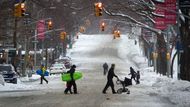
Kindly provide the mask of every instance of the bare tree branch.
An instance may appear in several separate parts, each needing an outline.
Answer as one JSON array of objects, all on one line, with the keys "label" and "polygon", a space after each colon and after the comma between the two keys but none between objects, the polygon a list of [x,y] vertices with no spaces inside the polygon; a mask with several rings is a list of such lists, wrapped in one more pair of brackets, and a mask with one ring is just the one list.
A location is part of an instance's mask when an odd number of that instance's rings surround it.
[{"label": "bare tree branch", "polygon": [[138,21],[132,17],[128,15],[119,13],[115,13],[109,12],[104,8],[103,7],[104,12],[109,15],[112,16],[119,16],[124,17],[129,19],[135,23],[142,27],[150,30],[160,35],[163,33],[164,33],[164,32],[158,29],[153,28],[143,23]]},{"label": "bare tree branch", "polygon": [[146,14],[145,14],[138,12],[136,13],[138,14],[148,18],[151,22],[155,24],[156,23],[151,17]]}]

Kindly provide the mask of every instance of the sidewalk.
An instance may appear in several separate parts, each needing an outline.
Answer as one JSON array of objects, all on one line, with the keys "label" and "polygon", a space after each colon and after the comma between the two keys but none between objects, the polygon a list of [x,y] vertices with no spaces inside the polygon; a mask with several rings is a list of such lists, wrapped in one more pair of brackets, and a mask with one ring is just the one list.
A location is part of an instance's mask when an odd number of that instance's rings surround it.
[{"label": "sidewalk", "polygon": [[36,74],[32,74],[32,77],[27,77],[29,76],[25,77],[19,77],[20,81],[23,82],[32,82],[36,81],[40,79],[40,76]]}]

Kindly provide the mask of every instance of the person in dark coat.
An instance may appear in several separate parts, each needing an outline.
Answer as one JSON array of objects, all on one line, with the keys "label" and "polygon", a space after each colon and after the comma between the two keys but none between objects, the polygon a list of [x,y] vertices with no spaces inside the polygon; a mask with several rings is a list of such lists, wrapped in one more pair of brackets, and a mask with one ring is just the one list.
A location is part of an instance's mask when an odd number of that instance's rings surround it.
[{"label": "person in dark coat", "polygon": [[[73,93],[71,89],[72,85],[71,87],[71,81],[67,81],[66,84],[66,88],[64,92],[65,92],[66,95],[69,90],[70,94],[74,94]],[[70,69],[69,71],[66,72],[69,73],[70,73]]]},{"label": "person in dark coat", "polygon": [[117,74],[116,76],[114,72],[115,66],[115,64],[112,64],[111,67],[108,72],[107,79],[107,83],[105,87],[102,92],[102,93],[106,94],[106,91],[108,88],[110,86],[112,90],[112,93],[115,94],[116,93],[114,88],[113,77],[116,77],[118,80],[118,78]]},{"label": "person in dark coat", "polygon": [[65,89],[64,93],[65,92],[66,95],[68,91],[72,89],[71,88],[73,85],[74,94],[77,94],[77,86],[73,77],[73,75],[75,71],[76,66],[74,64],[69,71],[69,72],[71,76],[71,80],[69,84],[71,85],[67,85],[69,86]]},{"label": "person in dark coat", "polygon": [[103,64],[104,74],[105,76],[108,70],[108,64],[106,62]]},{"label": "person in dark coat", "polygon": [[134,79],[136,83],[136,74],[135,70],[131,67],[130,68],[130,73],[127,75],[131,75],[131,80]]},{"label": "person in dark coat", "polygon": [[139,82],[140,77],[140,73],[141,72],[137,71],[136,78],[136,84],[140,84],[140,80]]}]

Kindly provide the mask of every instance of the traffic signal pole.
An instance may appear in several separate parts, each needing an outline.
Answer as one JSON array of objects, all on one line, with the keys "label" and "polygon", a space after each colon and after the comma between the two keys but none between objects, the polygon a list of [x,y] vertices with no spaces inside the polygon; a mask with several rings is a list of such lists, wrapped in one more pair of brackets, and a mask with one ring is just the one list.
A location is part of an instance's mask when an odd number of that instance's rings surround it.
[{"label": "traffic signal pole", "polygon": [[[38,40],[37,42],[37,36],[34,36],[35,40],[34,38],[34,70],[36,70],[36,56],[37,44]],[[37,29],[35,29],[35,35],[37,35]]]},{"label": "traffic signal pole", "polygon": [[14,48],[17,48],[17,25],[18,19],[19,18],[15,17],[14,29],[13,40]]}]

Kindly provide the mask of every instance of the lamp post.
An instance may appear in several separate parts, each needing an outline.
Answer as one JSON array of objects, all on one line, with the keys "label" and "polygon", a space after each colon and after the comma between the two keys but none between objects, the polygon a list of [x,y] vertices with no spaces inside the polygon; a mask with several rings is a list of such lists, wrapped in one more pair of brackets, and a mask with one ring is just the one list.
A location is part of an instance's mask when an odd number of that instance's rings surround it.
[{"label": "lamp post", "polygon": [[[37,63],[36,59],[37,55],[36,57],[37,46],[38,40],[37,42],[37,37],[38,33],[37,35],[37,29],[35,29],[35,36],[36,34],[34,41],[34,70],[36,70],[36,61]],[[56,7],[52,7],[48,8],[42,8],[42,9],[38,11],[37,15],[37,19],[41,18],[40,17],[40,14],[44,11],[42,10],[49,9],[56,9]],[[43,47],[43,41],[42,44],[42,54],[43,52],[44,45]],[[49,19],[49,18],[48,17],[48,19]]]}]

